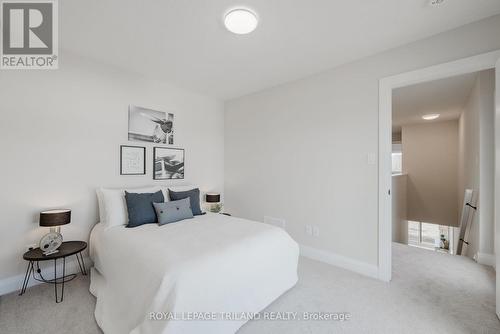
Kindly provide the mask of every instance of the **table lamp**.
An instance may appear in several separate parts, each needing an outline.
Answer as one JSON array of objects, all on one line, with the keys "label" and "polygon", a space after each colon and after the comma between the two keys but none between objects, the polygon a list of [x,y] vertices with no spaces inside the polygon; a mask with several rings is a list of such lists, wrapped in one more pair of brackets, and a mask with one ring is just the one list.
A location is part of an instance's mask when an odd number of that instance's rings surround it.
[{"label": "table lamp", "polygon": [[207,193],[205,196],[206,203],[209,203],[209,211],[212,212],[216,213],[220,212],[222,208],[222,204],[220,202],[220,194],[218,193]]},{"label": "table lamp", "polygon": [[71,210],[67,209],[59,209],[53,210],[44,211],[40,213],[39,225],[45,227],[50,227],[50,232],[41,238],[39,246],[45,256],[53,254],[58,252],[58,249],[62,243],[63,239],[59,229],[61,225],[69,224],[71,220]]}]

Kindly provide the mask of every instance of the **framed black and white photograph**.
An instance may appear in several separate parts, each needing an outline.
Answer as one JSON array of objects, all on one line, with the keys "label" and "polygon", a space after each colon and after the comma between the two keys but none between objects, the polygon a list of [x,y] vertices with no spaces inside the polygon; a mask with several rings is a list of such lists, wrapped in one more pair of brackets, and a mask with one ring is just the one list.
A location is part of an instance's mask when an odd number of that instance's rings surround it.
[{"label": "framed black and white photograph", "polygon": [[129,105],[129,120],[128,139],[131,141],[143,141],[156,143],[174,145],[174,114],[153,110],[132,105]]},{"label": "framed black and white photograph", "polygon": [[121,145],[120,148],[120,175],[146,175],[146,147],[133,146]]},{"label": "framed black and white photograph", "polygon": [[155,180],[176,179],[184,179],[184,149],[171,148],[159,147],[154,147],[153,155],[154,159],[154,164],[153,177]]}]

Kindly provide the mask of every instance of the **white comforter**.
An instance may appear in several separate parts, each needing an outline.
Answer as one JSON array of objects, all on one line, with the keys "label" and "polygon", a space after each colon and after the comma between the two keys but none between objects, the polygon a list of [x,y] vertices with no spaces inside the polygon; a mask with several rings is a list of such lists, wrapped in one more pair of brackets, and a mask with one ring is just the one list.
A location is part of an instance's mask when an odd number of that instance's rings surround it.
[{"label": "white comforter", "polygon": [[[97,298],[95,314],[97,322],[105,334],[143,333],[183,333],[235,333],[246,321],[244,316],[234,320],[227,320],[228,316],[243,312],[259,312],[297,283],[298,246],[284,230],[265,224],[218,214],[208,214],[179,222],[162,226],[152,224],[130,229],[121,226],[105,230],[98,223],[91,233],[90,254],[95,266],[92,272],[91,291]],[[161,316],[175,316],[177,320],[151,320],[152,312],[166,312]],[[201,315],[193,312],[211,312],[207,316],[212,319],[216,314],[217,320],[185,320]],[[155,319],[161,317],[156,313]]]}]

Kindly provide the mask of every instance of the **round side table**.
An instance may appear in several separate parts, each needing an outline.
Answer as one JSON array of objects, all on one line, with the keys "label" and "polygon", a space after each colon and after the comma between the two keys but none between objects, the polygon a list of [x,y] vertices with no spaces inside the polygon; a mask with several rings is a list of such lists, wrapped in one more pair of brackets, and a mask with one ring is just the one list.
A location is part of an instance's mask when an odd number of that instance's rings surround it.
[{"label": "round side table", "polygon": [[[87,248],[87,243],[83,241],[66,241],[68,242],[63,242],[56,253],[45,256],[40,248],[33,249],[23,254],[23,260],[28,261],[28,266],[23,283],[22,288],[19,295],[23,295],[26,291],[31,275],[33,279],[45,283],[54,284],[56,304],[62,302],[64,297],[64,283],[70,281],[76,277],[76,274],[66,275],[66,257],[74,255],[76,256],[82,275],[87,275],[84,260],[81,252]],[[45,279],[42,274],[40,269],[39,262],[54,260],[54,279]],[[63,271],[61,277],[57,277],[57,259],[63,259]],[[61,285],[60,299],[58,299],[58,285]],[[38,279],[35,275],[35,270],[40,277]]]}]

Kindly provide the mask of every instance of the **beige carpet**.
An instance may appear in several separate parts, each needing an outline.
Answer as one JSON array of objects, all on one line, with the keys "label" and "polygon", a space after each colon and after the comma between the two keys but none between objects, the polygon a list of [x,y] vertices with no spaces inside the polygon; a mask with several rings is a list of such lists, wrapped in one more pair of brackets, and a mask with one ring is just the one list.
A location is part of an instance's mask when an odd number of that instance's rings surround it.
[{"label": "beige carpet", "polygon": [[[349,312],[352,318],[348,321],[251,321],[241,328],[238,334],[259,333],[437,333],[478,333],[487,334],[500,333],[500,322],[494,313],[494,273],[491,269],[477,264],[467,258],[443,254],[396,244],[393,248],[393,280],[389,284],[368,278],[328,265],[302,258],[299,267],[300,282],[293,289],[269,306],[265,311],[299,312]],[[30,289],[20,298],[15,294],[0,297],[0,333],[45,333],[60,334],[65,333],[84,334],[101,333],[93,317],[95,299],[88,292],[88,278],[80,277],[67,285],[65,299],[60,305],[53,302],[53,289],[45,284]]]}]

